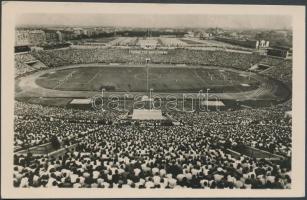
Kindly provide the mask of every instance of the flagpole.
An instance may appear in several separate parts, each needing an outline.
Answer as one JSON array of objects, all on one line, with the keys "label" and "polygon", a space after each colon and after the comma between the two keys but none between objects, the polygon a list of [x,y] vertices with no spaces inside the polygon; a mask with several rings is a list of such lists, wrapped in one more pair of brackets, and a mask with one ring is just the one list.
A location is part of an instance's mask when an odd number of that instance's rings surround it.
[{"label": "flagpole", "polygon": [[150,111],[150,103],[151,105],[150,99],[151,101],[150,96],[149,85],[149,81],[148,68],[149,68],[148,64],[149,60],[147,58],[146,60],[146,85],[147,89],[146,94],[147,94],[149,99],[148,98],[149,108]]},{"label": "flagpole", "polygon": [[146,92],[148,96],[149,94],[149,65],[148,64],[150,59],[148,58],[146,58]]}]

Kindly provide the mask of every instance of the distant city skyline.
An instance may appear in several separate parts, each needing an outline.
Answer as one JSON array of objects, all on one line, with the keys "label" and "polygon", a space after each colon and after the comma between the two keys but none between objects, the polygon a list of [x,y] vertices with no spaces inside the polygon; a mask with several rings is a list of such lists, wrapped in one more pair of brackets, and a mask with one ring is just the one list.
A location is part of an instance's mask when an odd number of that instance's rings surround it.
[{"label": "distant city skyline", "polygon": [[144,28],[208,28],[213,27],[235,29],[291,29],[291,17],[282,15],[227,15],[170,15],[162,14],[158,15],[146,14],[25,14],[17,16],[16,23],[17,27],[20,26],[104,26],[121,27]]}]

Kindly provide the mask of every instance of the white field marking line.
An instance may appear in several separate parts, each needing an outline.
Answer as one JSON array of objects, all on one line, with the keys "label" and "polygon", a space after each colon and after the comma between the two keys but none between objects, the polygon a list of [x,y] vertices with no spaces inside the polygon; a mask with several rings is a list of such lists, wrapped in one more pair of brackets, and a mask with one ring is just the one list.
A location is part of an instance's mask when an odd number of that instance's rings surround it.
[{"label": "white field marking line", "polygon": [[[195,69],[193,70],[194,69],[190,69],[194,71],[193,72],[197,77],[197,78],[203,82],[204,84],[208,85],[208,83],[200,76],[196,73]],[[255,92],[249,95],[245,94],[243,94],[241,95],[247,99],[251,98],[247,96],[252,96],[250,97],[254,96],[255,93],[259,93],[259,89],[258,88]],[[213,74],[212,74],[209,72],[206,73],[211,77],[213,76],[214,78]],[[263,92],[262,90],[261,93]],[[258,96],[260,95],[255,95]]]},{"label": "white field marking line", "polygon": [[100,73],[96,73],[89,81],[88,80],[86,84],[88,84],[96,78],[99,74]]},{"label": "white field marking line", "polygon": [[196,69],[191,69],[193,73],[201,82],[207,86],[208,86],[208,84],[202,77],[197,74]]},{"label": "white field marking line", "polygon": [[[209,84],[206,80],[205,82],[205,79],[204,79],[196,73],[195,69],[196,70],[195,68],[193,71],[193,74],[197,76],[197,78],[203,82],[205,84],[206,84],[207,87]],[[214,79],[215,76],[209,72],[206,73],[210,76],[211,79],[213,77]],[[215,86],[226,86],[223,84],[224,85],[219,85],[215,84]]]},{"label": "white field marking line", "polygon": [[66,75],[64,79],[58,81],[58,83],[55,87],[51,88],[54,90],[61,86],[71,78],[72,78],[73,74],[77,72],[76,70],[75,70],[71,72],[67,75]]}]

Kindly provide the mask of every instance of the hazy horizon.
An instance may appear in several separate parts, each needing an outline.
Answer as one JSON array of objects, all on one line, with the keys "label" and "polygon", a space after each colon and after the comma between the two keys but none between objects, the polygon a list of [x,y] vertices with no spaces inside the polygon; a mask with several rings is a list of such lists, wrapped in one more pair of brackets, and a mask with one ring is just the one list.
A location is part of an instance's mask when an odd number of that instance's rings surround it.
[{"label": "hazy horizon", "polygon": [[212,27],[236,29],[291,29],[291,17],[287,16],[277,15],[263,16],[265,15],[172,15],[160,14],[158,15],[146,14],[74,14],[24,14],[18,17],[16,21],[17,27],[22,26],[95,26],[118,27],[145,28],[208,28]]}]

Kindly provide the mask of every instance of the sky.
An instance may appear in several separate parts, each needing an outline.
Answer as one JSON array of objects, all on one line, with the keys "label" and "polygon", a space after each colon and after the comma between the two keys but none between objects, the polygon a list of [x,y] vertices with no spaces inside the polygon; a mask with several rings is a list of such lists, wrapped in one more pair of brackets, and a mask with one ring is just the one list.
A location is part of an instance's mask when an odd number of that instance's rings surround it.
[{"label": "sky", "polygon": [[148,28],[152,27],[157,28],[163,27],[170,28],[186,27],[187,28],[204,28],[213,27],[241,29],[291,29],[291,17],[280,15],[206,15],[174,15],[161,14],[157,15],[151,14],[23,14],[18,17],[16,21],[17,26],[32,25],[43,25],[56,26],[60,25],[71,26],[102,26],[125,27],[137,27]]}]

